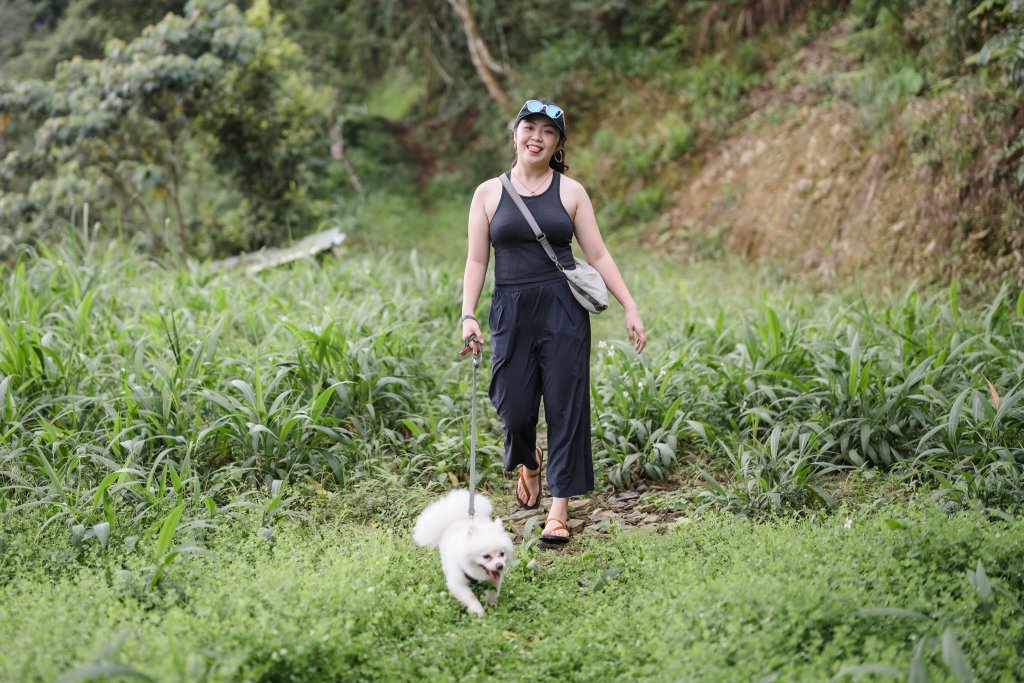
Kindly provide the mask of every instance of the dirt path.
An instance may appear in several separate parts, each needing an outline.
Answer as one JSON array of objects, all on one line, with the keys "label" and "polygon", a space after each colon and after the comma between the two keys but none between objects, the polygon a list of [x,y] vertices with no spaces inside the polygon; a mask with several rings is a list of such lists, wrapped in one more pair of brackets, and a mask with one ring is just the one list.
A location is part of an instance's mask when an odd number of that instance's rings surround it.
[{"label": "dirt path", "polygon": [[[606,490],[595,492],[569,500],[570,517],[568,525],[573,535],[607,534],[611,526],[657,531],[671,529],[687,516],[680,503],[687,490],[693,487],[693,482],[680,480],[657,484],[640,482],[629,490],[617,493]],[[537,518],[537,525],[543,525],[552,499],[548,496],[543,496],[539,509],[533,510],[516,509],[506,505],[505,515],[517,544],[522,541],[525,527],[531,518]],[[508,496],[511,500],[514,480],[510,480]]]}]

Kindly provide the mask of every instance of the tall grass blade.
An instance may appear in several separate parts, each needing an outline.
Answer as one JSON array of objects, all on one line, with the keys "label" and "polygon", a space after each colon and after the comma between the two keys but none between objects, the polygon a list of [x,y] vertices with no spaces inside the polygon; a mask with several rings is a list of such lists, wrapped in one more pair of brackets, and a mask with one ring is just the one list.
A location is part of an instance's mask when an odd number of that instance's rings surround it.
[{"label": "tall grass blade", "polygon": [[184,505],[179,503],[167,516],[163,521],[156,545],[153,552],[158,559],[166,555],[170,549],[173,539],[184,511]]},{"label": "tall grass blade", "polygon": [[926,643],[933,642],[931,638],[921,638],[915,646],[912,654],[909,672],[908,673],[908,683],[929,683],[929,678],[927,660],[925,653],[925,647]]},{"label": "tall grass blade", "polygon": [[944,632],[942,638],[942,655],[943,661],[954,675],[956,680],[960,683],[970,683],[973,679],[968,663],[953,631],[948,627]]},{"label": "tall grass blade", "polygon": [[960,393],[955,400],[950,410],[947,421],[946,428],[947,442],[951,448],[956,448],[959,441],[959,432],[962,410],[967,397],[971,390],[967,388]]}]

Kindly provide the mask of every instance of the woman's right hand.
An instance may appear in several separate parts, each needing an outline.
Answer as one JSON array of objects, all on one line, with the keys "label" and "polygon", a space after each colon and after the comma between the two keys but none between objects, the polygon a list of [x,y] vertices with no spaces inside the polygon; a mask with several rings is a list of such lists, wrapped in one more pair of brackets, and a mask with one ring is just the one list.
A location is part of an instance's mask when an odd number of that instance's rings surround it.
[{"label": "woman's right hand", "polygon": [[462,322],[462,338],[464,342],[472,337],[475,337],[475,341],[467,343],[462,350],[460,355],[464,355],[471,351],[475,354],[479,354],[482,349],[483,335],[479,324],[476,320],[467,318]]}]

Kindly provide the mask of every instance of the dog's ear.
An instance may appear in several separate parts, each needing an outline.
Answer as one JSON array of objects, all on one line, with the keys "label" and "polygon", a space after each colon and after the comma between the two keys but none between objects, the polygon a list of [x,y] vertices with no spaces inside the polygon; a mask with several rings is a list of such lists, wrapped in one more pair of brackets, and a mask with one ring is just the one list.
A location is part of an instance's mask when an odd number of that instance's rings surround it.
[{"label": "dog's ear", "polygon": [[503,522],[501,518],[495,518],[493,521],[494,525],[498,528],[504,530],[504,526]]}]

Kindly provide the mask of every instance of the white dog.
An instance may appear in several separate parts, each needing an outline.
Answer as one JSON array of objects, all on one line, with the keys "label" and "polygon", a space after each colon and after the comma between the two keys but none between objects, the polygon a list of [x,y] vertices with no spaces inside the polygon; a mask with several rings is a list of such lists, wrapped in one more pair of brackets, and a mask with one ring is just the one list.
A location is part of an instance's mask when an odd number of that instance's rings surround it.
[{"label": "white dog", "polygon": [[469,611],[483,618],[484,609],[470,586],[480,584],[486,586],[485,600],[489,606],[496,604],[500,590],[504,570],[510,562],[513,554],[513,544],[500,519],[491,520],[492,505],[487,497],[475,495],[475,515],[471,519],[468,513],[469,495],[468,490],[458,489],[450,492],[442,499],[431,504],[421,513],[414,527],[413,538],[418,545],[439,550],[448,589]]}]

